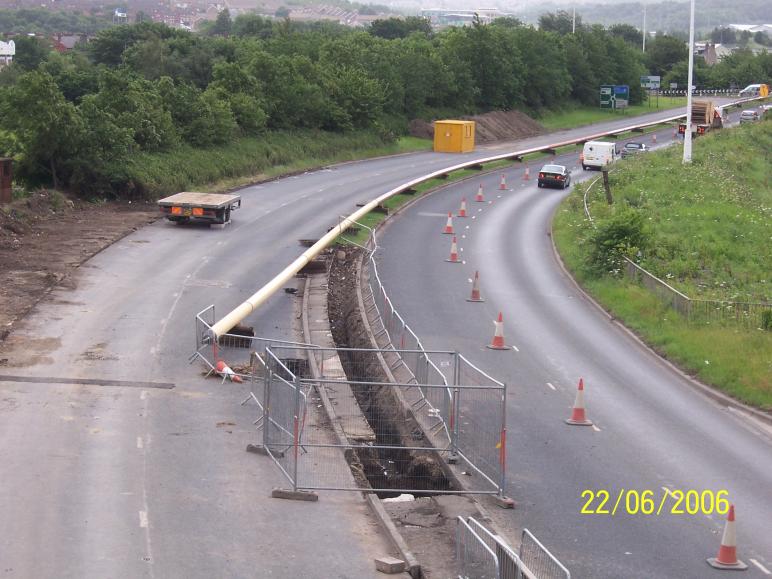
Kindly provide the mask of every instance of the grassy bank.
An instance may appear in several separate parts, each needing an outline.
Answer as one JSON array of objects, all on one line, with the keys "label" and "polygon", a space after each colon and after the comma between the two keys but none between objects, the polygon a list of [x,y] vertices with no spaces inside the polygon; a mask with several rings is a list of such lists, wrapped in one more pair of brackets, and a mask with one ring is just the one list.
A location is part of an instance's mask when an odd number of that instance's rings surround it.
[{"label": "grassy bank", "polygon": [[[772,122],[768,122],[718,132],[696,139],[692,165],[682,166],[680,146],[620,163],[610,179],[615,205],[607,206],[601,188],[595,188],[588,197],[589,207],[599,231],[609,232],[613,223],[619,224],[622,214],[641,216],[643,237],[637,242],[644,247],[630,247],[626,250],[640,265],[692,298],[746,302],[772,302],[772,245],[769,238],[772,221],[772,190],[769,171],[772,146]],[[555,215],[554,239],[566,264],[584,287],[618,318],[664,355],[704,381],[745,402],[772,410],[772,331],[739,325],[730,320],[690,324],[648,291],[620,276],[612,267],[603,274],[590,258],[597,253],[599,235],[585,219],[582,200],[586,184],[579,184]]]},{"label": "grassy bank", "polygon": [[407,137],[386,144],[380,136],[373,132],[339,133],[308,132],[270,133],[260,138],[243,138],[227,145],[203,149],[184,146],[169,152],[137,155],[131,159],[126,170],[136,187],[135,194],[143,197],[154,198],[185,190],[197,190],[216,191],[244,185],[259,180],[332,163],[398,153],[431,149],[431,143],[426,140]]},{"label": "grassy bank", "polygon": [[639,105],[630,106],[623,112],[584,106],[568,108],[558,111],[549,112],[537,120],[546,128],[551,131],[572,128],[585,125],[654,112],[671,108],[686,106],[686,97],[664,97],[660,96],[659,101],[659,107],[655,98],[650,102]]}]

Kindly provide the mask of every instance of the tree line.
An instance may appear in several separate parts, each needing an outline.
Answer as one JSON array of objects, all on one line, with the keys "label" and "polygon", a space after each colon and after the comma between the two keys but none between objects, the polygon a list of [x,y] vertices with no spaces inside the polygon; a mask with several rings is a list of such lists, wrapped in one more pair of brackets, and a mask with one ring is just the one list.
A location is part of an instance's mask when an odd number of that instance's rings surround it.
[{"label": "tree line", "polygon": [[[212,147],[271,131],[377,131],[385,141],[405,132],[409,119],[519,108],[533,113],[574,103],[597,105],[599,84],[630,84],[632,103],[643,100],[638,78],[653,66],[654,46],[644,55],[624,31],[582,26],[574,35],[546,27],[540,31],[511,18],[433,33],[421,19],[381,21],[365,32],[327,23],[302,24],[247,15],[232,19],[224,13],[205,36],[149,22],[114,27],[100,32],[85,46],[67,54],[33,50],[0,73],[0,153],[17,158],[17,175],[30,184],[55,184],[83,194],[124,194],[132,190],[131,176],[126,173],[126,161],[135,154],[171,151],[181,146]],[[663,50],[655,64],[671,71],[685,55],[673,45],[673,51]],[[660,36],[653,45],[669,42]]]}]

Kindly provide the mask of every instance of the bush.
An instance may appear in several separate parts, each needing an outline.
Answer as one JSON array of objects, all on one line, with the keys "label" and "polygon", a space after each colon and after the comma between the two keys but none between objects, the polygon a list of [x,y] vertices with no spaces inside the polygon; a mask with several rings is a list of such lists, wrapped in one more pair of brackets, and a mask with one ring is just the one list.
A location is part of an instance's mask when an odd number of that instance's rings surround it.
[{"label": "bush", "polygon": [[590,238],[590,251],[589,258],[591,269],[595,275],[616,274],[621,271],[624,257],[632,258],[644,251],[651,245],[651,233],[644,220],[642,213],[630,208],[622,208],[607,220],[600,222]]},{"label": "bush", "polygon": [[766,331],[772,331],[772,310],[766,310],[762,312],[761,319],[761,328]]}]

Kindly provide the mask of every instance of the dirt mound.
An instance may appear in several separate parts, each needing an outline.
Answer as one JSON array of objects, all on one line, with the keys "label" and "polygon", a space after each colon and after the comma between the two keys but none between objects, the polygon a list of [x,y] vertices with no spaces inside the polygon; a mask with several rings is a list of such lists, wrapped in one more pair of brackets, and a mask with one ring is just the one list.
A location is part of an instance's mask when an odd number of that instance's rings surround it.
[{"label": "dirt mound", "polygon": [[[487,143],[504,140],[514,140],[542,134],[546,131],[540,124],[524,113],[512,110],[514,111],[494,111],[484,114],[458,117],[463,120],[472,120],[476,122],[475,137],[476,143]],[[413,119],[409,125],[410,134],[415,137],[432,139],[434,132],[433,125],[420,119]]]},{"label": "dirt mound", "polygon": [[22,316],[52,287],[66,279],[73,269],[100,250],[129,232],[157,218],[157,207],[148,203],[127,203],[109,202],[96,204],[69,198],[59,192],[42,190],[30,194],[27,198],[0,207],[0,304],[0,343],[10,331],[14,322]]}]

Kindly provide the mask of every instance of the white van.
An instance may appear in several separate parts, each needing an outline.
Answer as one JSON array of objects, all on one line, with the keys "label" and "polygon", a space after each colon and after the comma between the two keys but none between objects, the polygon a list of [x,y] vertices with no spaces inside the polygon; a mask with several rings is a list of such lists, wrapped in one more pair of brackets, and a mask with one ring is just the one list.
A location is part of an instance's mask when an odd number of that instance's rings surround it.
[{"label": "white van", "polygon": [[761,84],[751,84],[746,87],[739,92],[739,97],[755,97],[760,95],[761,89]]},{"label": "white van", "polygon": [[600,141],[590,141],[585,143],[581,160],[583,169],[587,170],[591,168],[595,168],[600,169],[616,161],[618,156],[616,148],[616,143]]}]

